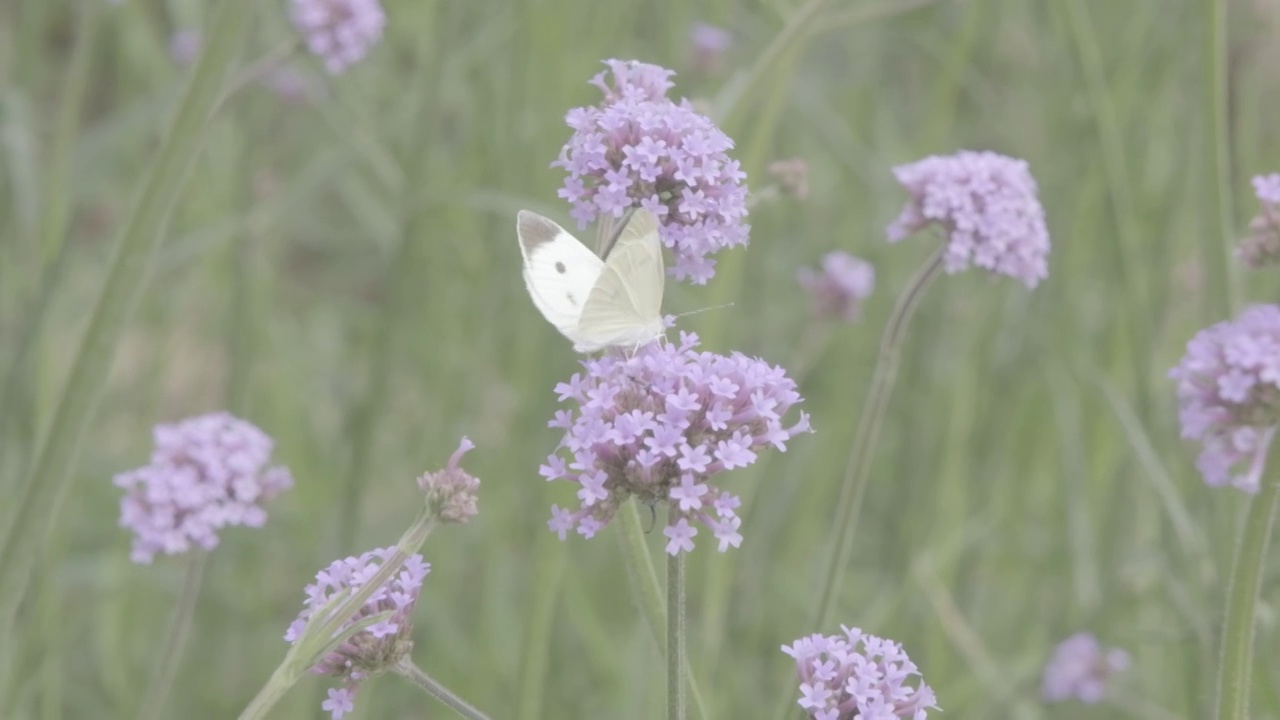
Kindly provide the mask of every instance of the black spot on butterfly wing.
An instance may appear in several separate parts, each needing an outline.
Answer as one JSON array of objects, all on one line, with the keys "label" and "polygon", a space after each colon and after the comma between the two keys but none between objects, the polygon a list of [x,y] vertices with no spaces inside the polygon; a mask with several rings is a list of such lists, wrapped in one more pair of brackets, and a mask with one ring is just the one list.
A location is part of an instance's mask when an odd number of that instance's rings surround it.
[{"label": "black spot on butterfly wing", "polygon": [[566,267],[563,262],[557,261],[555,264],[555,268],[558,273],[562,274],[566,273]]}]

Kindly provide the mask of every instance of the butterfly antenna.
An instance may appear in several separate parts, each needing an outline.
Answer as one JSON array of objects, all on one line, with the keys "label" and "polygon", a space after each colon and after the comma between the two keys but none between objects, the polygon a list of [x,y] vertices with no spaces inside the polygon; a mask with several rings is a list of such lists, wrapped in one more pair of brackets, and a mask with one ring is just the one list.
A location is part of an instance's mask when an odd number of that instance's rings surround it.
[{"label": "butterfly antenna", "polygon": [[606,217],[599,223],[598,230],[599,250],[598,254],[602,259],[606,258],[630,220],[635,211],[635,207],[630,207],[621,218]]},{"label": "butterfly antenna", "polygon": [[675,315],[674,317],[682,317],[701,313],[712,310],[731,307],[735,304],[731,302],[725,304],[703,308]]}]

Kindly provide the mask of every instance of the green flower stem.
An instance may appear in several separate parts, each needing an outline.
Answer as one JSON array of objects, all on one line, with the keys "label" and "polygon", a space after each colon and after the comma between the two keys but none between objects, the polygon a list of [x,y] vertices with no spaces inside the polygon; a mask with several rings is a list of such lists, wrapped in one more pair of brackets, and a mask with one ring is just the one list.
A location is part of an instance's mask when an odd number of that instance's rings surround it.
[{"label": "green flower stem", "polygon": [[811,627],[816,632],[823,631],[831,622],[836,600],[840,593],[851,553],[862,499],[899,364],[899,357],[907,326],[925,292],[942,269],[942,255],[940,250],[926,264],[912,280],[897,303],[884,332],[867,399],[862,412],[846,466],[828,551],[828,563],[824,577],[824,585]]},{"label": "green flower stem", "polygon": [[410,658],[404,657],[394,666],[393,671],[397,674],[409,680],[462,716],[471,720],[488,720],[488,716],[469,704],[427,675],[413,663]]},{"label": "green flower stem", "polygon": [[[1280,477],[1273,477],[1263,483],[1260,493],[1250,501],[1250,505],[1237,549],[1228,590],[1225,623],[1222,639],[1218,684],[1217,720],[1247,720],[1253,656],[1253,628],[1266,553],[1280,498]],[[1273,476],[1280,476],[1280,451],[1271,458]]]},{"label": "green flower stem", "polygon": [[[942,269],[942,252],[940,248],[917,273],[898,300],[884,330],[870,387],[854,438],[843,479],[834,522],[828,544],[828,563],[823,578],[824,584],[813,613],[810,628],[814,632],[823,632],[832,622],[832,613],[841,590],[852,547],[862,499],[869,475],[873,455],[896,376],[899,355],[907,326],[925,292]],[[772,717],[789,718],[794,710],[794,697],[785,694],[781,696]]]},{"label": "green flower stem", "polygon": [[687,719],[684,677],[686,627],[685,598],[685,560],[683,552],[667,558],[668,579],[667,586],[667,694],[667,720],[683,720]]},{"label": "green flower stem", "polygon": [[183,655],[190,632],[195,608],[200,592],[207,556],[206,552],[198,550],[188,553],[184,585],[170,626],[165,649],[155,669],[138,717],[144,720],[152,720],[162,717],[165,703]]},{"label": "green flower stem", "polygon": [[[637,503],[633,500],[623,504],[615,516],[615,521],[622,523],[620,538],[624,561],[635,597],[644,618],[660,651],[666,654],[667,646],[663,631],[667,621],[661,590],[655,569],[646,544]],[[689,664],[682,661],[684,676],[684,686],[699,717],[710,718]]]},{"label": "green flower stem", "polygon": [[435,515],[425,505],[409,529],[402,536],[390,558],[383,562],[372,578],[338,605],[322,623],[311,621],[264,686],[240,715],[240,720],[262,718],[315,663],[331,641],[377,589],[386,584],[400,569],[408,558],[419,550],[436,524]]},{"label": "green flower stem", "polygon": [[174,118],[163,137],[157,157],[144,178],[141,193],[117,241],[102,291],[68,376],[38,460],[17,494],[11,524],[0,542],[0,646],[5,646],[34,564],[41,559],[47,537],[70,490],[82,438],[91,423],[121,337],[144,290],[151,261],[161,243],[167,219],[185,183],[187,171],[201,147],[208,123],[228,70],[238,56],[258,4],[252,0],[226,0],[220,4],[209,29],[208,38]]}]

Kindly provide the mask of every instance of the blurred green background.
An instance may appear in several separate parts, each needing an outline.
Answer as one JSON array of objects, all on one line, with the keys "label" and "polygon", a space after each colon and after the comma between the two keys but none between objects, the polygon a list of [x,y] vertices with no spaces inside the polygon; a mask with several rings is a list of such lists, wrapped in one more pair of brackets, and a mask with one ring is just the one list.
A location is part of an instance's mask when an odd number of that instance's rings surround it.
[{"label": "blurred green background", "polygon": [[[546,528],[550,504],[572,502],[571,487],[543,483],[536,469],[560,438],[546,423],[557,406],[553,386],[579,369],[570,346],[534,309],[521,282],[513,215],[527,207],[569,223],[552,162],[568,135],[563,113],[599,98],[586,81],[611,57],[639,59],[677,69],[675,95],[700,100],[731,137],[754,190],[769,186],[768,163],[797,156],[809,163],[810,196],[763,201],[752,210],[750,248],[720,254],[718,275],[704,289],[668,283],[667,312],[734,305],[681,319],[714,352],[742,351],[785,366],[800,383],[817,432],[723,481],[744,499],[743,547],[721,555],[703,541],[690,564],[690,658],[713,717],[762,718],[796,692],[793,664],[778,646],[823,628],[808,627],[841,476],[884,322],[905,282],[932,251],[930,238],[887,245],[882,230],[906,200],[890,168],[932,153],[984,148],[1027,159],[1039,183],[1053,242],[1049,280],[1034,291],[975,272],[945,278],[932,289],[913,325],[867,494],[839,618],[903,643],[950,718],[1207,718],[1226,576],[1245,495],[1205,488],[1192,465],[1196,449],[1179,441],[1169,369],[1196,328],[1234,315],[1231,297],[1276,302],[1274,276],[1239,275],[1229,263],[1230,234],[1256,210],[1247,178],[1280,169],[1280,2],[1172,0],[661,2],[389,0],[386,37],[361,64],[332,79],[303,53],[289,56],[307,97],[286,97],[251,81],[222,104],[170,221],[77,464],[73,486],[34,574],[16,643],[1,649],[13,673],[0,718],[134,717],[183,585],[181,558],[131,565],[112,475],[147,462],[151,425],[226,408],[266,429],[298,484],[271,504],[265,529],[230,528],[212,556],[166,716],[221,718],[238,714],[285,654],[282,636],[315,572],[335,558],[394,543],[417,509],[416,476],[441,466],[464,433],[479,447],[464,462],[483,481],[478,518],[433,534],[422,551],[433,566],[416,613],[416,663],[496,718],[652,718],[662,713],[664,666],[631,599],[613,526],[593,540],[558,541]],[[78,18],[91,1],[10,0],[0,5],[0,365],[6,371],[0,489],[11,498],[30,469],[104,278],[105,264],[191,69],[169,55],[174,32],[200,29],[213,2],[132,0]],[[1082,629],[1134,655],[1114,704],[1040,706],[1040,669],[1056,642]],[[812,320],[795,270],[842,248],[876,264],[878,285],[858,326]],[[1280,718],[1274,565],[1264,579],[1253,718]],[[449,712],[393,676],[362,688],[354,718],[446,717]],[[91,40],[82,113],[72,119],[66,183],[53,172],[71,55],[87,28]],[[238,76],[296,40],[280,0],[260,4]],[[1226,127],[1214,127],[1210,8],[1228,5]],[[689,33],[695,21],[724,26],[735,38],[717,72],[695,67]],[[325,682],[309,677],[276,708],[275,717],[318,718]],[[47,236],[50,202],[67,207],[67,233]],[[353,492],[361,497],[354,539],[343,539]],[[1221,141],[1229,185],[1218,186],[1214,151]]]}]

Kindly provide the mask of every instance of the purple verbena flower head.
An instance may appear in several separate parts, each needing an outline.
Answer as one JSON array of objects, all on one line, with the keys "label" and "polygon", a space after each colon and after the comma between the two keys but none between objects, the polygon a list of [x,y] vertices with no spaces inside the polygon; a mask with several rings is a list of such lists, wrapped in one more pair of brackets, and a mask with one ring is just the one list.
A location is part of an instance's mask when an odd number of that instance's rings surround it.
[{"label": "purple verbena flower head", "polygon": [[121,501],[120,525],[135,532],[130,558],[136,563],[149,564],[157,553],[179,554],[198,546],[207,550],[219,544],[218,530],[230,525],[261,527],[268,516],[262,504],[293,484],[287,468],[269,466],[274,442],[263,432],[249,423],[222,412],[192,418],[173,424],[159,424],[153,429],[154,447],[149,465],[116,475],[113,483],[127,492]]},{"label": "purple verbena flower head", "polygon": [[789,427],[783,425],[783,416],[802,399],[782,369],[738,353],[728,356],[696,351],[698,340],[692,333],[681,333],[680,344],[650,343],[630,357],[618,353],[582,361],[585,370],[555,388],[561,399],[578,405],[577,411],[559,410],[549,425],[566,431],[560,445],[539,471],[547,480],[566,480],[578,486],[579,509],[571,510],[553,506],[549,527],[564,539],[571,529],[589,538],[601,529],[629,497],[651,504],[663,502],[668,506],[667,552],[673,555],[692,549],[698,523],[712,531],[722,552],[741,543],[738,498],[711,483],[720,472],[754,464],[759,452],[771,447],[782,451],[793,436],[810,430],[805,412]]},{"label": "purple verbena flower head", "polygon": [[427,503],[437,521],[448,524],[460,524],[466,522],[477,513],[478,492],[480,481],[459,467],[459,463],[464,455],[476,446],[467,438],[463,437],[458,448],[449,459],[445,468],[434,473],[426,473],[418,479],[419,486],[426,498]]},{"label": "purple verbena flower head", "polygon": [[852,323],[860,318],[862,303],[873,291],[875,283],[875,270],[869,263],[843,251],[833,251],[824,256],[821,269],[801,268],[797,274],[798,281],[811,294],[811,306],[814,314],[823,318],[840,318]]},{"label": "purple verbena flower head", "polygon": [[1126,652],[1117,648],[1103,649],[1096,637],[1089,633],[1078,633],[1069,637],[1058,645],[1044,669],[1042,696],[1047,702],[1058,702],[1076,699],[1088,704],[1098,703],[1106,697],[1109,685],[1113,676],[1129,667],[1130,659]]},{"label": "purple verbena flower head", "polygon": [[1176,382],[1183,438],[1203,441],[1203,448],[1196,464],[1207,484],[1214,487],[1232,485],[1252,494],[1260,490],[1260,479],[1270,444],[1280,422],[1280,305],[1256,305],[1243,311],[1237,319],[1216,324],[1197,333],[1188,344],[1185,357],[1169,374]]},{"label": "purple verbena flower head", "polygon": [[663,243],[674,251],[673,277],[704,285],[715,273],[711,255],[725,248],[746,244],[749,228],[745,222],[747,190],[739,163],[726,155],[734,143],[709,118],[697,112],[686,99],[677,104],[665,96],[672,71],[635,61],[608,60],[611,85],[603,72],[591,81],[606,94],[601,105],[575,108],[565,118],[573,134],[552,166],[564,168],[570,174],[558,195],[574,205],[571,214],[582,229],[602,215],[620,219],[630,207],[643,206],[658,216]]},{"label": "purple verbena flower head", "polygon": [[1237,249],[1237,256],[1247,267],[1255,269],[1280,264],[1280,173],[1254,177],[1252,182],[1256,196],[1261,206],[1261,212],[1251,220],[1249,227],[1249,233],[1241,242]]},{"label": "purple verbena flower head", "polygon": [[918,670],[898,643],[862,632],[858,629],[841,626],[844,636],[815,634],[797,639],[791,646],[782,646],[782,651],[795,659],[801,695],[798,703],[812,720],[891,720],[897,718],[925,719],[927,709],[937,709],[935,692],[921,680],[914,685],[905,684],[913,676],[920,677]]},{"label": "purple verbena flower head", "polygon": [[[343,687],[328,691],[329,698],[321,705],[337,720],[352,709],[355,694],[361,680],[391,668],[412,650],[412,613],[430,566],[419,554],[408,557],[397,573],[385,584],[373,593],[356,614],[339,629],[340,633],[372,617],[389,612],[390,616],[361,630],[323,657],[310,669],[312,673],[342,679]],[[315,583],[307,586],[303,610],[287,629],[283,638],[293,644],[301,637],[314,614],[328,607],[335,597],[362,588],[396,552],[396,547],[386,547],[336,561],[317,573]]]},{"label": "purple verbena flower head", "polygon": [[700,22],[694,24],[690,30],[690,60],[693,67],[702,75],[714,75],[719,73],[723,66],[724,56],[732,44],[733,37],[729,31],[720,27]]},{"label": "purple verbena flower head", "polygon": [[322,60],[327,71],[335,75],[362,59],[381,38],[386,21],[386,17],[379,0],[291,0],[290,18],[294,26],[304,37],[308,50]]},{"label": "purple verbena flower head", "polygon": [[991,152],[962,151],[952,156],[934,156],[894,168],[895,177],[912,197],[901,213],[887,228],[888,241],[896,242],[933,224],[940,226],[946,240],[942,261],[947,272],[954,273],[975,266],[1018,279],[1031,289],[1046,277],[1050,242],[1036,183],[1026,162]]}]

